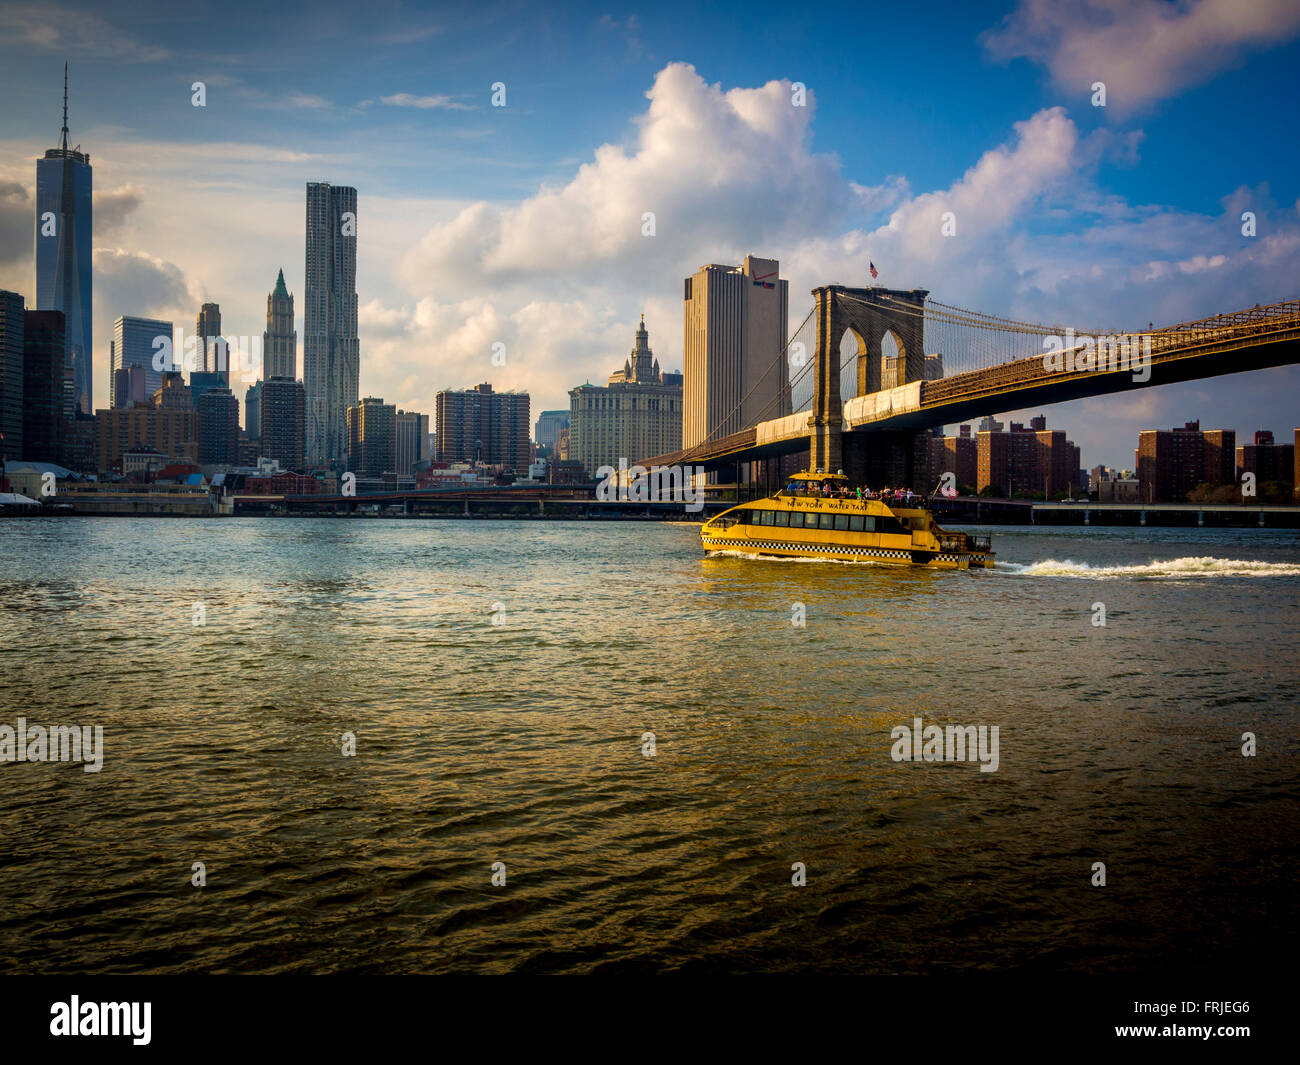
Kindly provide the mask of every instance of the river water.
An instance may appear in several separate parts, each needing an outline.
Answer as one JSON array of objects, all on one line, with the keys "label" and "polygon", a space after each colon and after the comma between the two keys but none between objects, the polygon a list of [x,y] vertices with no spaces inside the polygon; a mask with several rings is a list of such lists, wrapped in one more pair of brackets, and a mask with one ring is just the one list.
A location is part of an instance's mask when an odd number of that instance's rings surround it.
[{"label": "river water", "polygon": [[[36,761],[0,763],[0,972],[942,972],[968,970],[1215,972],[1294,956],[1300,924],[1295,884],[1300,837],[1300,532],[1260,530],[992,528],[997,570],[963,573],[700,555],[697,526],[623,522],[282,519],[69,519],[0,521],[0,725],[102,725],[103,769]],[[998,763],[893,760],[892,728],[922,723],[998,727]],[[1254,733],[1257,754],[1243,757],[1243,733]]]}]

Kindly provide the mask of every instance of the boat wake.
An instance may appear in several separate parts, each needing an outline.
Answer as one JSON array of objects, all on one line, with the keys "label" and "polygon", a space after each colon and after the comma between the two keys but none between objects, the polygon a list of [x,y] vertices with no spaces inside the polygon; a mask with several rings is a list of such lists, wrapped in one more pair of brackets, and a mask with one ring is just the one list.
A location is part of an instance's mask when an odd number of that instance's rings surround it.
[{"label": "boat wake", "polygon": [[1095,565],[1085,562],[1052,559],[1028,564],[998,562],[995,571],[1015,576],[1081,578],[1086,579],[1189,579],[1224,577],[1300,577],[1300,564],[1227,559],[1204,556],[1153,561],[1145,564],[1121,565]]}]

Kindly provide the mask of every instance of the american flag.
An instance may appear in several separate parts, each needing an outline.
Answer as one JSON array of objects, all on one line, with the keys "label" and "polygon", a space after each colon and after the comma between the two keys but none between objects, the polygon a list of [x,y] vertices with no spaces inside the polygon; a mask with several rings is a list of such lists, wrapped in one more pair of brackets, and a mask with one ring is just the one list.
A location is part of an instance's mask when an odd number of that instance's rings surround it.
[{"label": "american flag", "polygon": [[873,262],[869,262],[869,268],[871,276],[874,279],[878,278],[878,272]]}]

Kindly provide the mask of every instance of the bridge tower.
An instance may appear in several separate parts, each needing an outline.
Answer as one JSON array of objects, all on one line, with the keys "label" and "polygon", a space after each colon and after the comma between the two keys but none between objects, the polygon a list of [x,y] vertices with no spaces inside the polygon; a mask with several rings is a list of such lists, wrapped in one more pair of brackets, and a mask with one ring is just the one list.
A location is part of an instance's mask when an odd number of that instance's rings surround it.
[{"label": "bridge tower", "polygon": [[[856,434],[846,452],[842,436],[843,411],[840,347],[846,332],[852,332],[856,342],[856,396],[879,391],[884,383],[891,387],[925,379],[924,304],[929,290],[898,290],[830,285],[814,289],[817,327],[812,410],[809,419],[811,469],[832,472],[842,468],[853,480],[878,485],[912,485],[919,433],[908,431]],[[899,348],[898,379],[883,382],[882,340],[887,333],[892,333]]]}]

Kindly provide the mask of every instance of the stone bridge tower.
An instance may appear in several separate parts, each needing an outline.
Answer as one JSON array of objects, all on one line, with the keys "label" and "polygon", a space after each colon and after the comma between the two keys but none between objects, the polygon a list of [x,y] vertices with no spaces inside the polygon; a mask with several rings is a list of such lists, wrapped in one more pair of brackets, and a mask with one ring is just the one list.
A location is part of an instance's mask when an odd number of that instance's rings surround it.
[{"label": "stone bridge tower", "polygon": [[[928,289],[897,290],[830,285],[814,289],[817,336],[815,353],[813,406],[809,419],[810,437],[810,466],[813,471],[834,472],[842,468],[853,479],[895,484],[911,484],[915,433],[876,433],[880,440],[855,444],[847,456],[842,446],[841,345],[846,332],[851,332],[857,344],[856,363],[857,395],[880,391],[883,384],[891,387],[925,379],[924,310]],[[899,350],[896,380],[884,381],[882,341],[887,333],[892,333]]]}]

